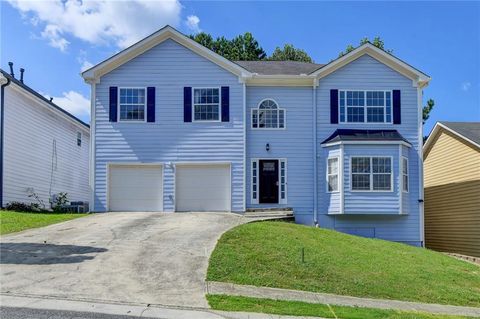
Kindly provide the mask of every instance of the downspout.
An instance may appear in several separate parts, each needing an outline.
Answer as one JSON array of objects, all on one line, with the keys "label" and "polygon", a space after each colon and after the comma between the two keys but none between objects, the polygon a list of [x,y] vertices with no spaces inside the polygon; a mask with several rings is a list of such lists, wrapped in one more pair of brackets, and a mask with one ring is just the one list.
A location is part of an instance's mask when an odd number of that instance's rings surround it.
[{"label": "downspout", "polygon": [[318,227],[318,203],[317,178],[318,180],[317,171],[317,107],[316,102],[317,98],[316,93],[316,84],[317,80],[315,78],[313,81],[313,96],[312,109],[313,117],[312,121],[313,129],[313,206],[314,226]]},{"label": "downspout", "polygon": [[0,207],[4,209],[3,200],[3,180],[4,158],[4,124],[5,108],[4,104],[5,87],[7,87],[11,82],[10,78],[3,77],[1,80],[3,83],[5,79],[7,81],[1,85],[1,100],[0,104],[1,104],[0,118],[1,116],[0,123],[0,177]]}]

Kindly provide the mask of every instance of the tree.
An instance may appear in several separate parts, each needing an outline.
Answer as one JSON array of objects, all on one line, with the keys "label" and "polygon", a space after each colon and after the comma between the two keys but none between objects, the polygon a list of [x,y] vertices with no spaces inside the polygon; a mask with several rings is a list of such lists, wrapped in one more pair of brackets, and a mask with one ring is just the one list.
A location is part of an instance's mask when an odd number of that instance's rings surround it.
[{"label": "tree", "polygon": [[215,52],[232,61],[239,60],[263,60],[266,56],[265,52],[251,33],[247,32],[243,35],[239,35],[231,40],[227,39],[222,36],[215,39],[209,34],[202,32],[194,35],[190,35],[190,38],[202,45]]},{"label": "tree", "polygon": [[[360,40],[359,46],[363,45],[367,43],[370,43],[375,46],[387,52],[387,53],[391,53],[394,51],[390,49],[385,49],[384,45],[384,41],[378,36],[377,36],[372,40],[374,41],[370,41],[368,37],[365,37]],[[339,53],[339,57],[340,57],[352,51],[357,48],[350,44],[346,46],[346,50]]]},{"label": "tree", "polygon": [[313,63],[312,59],[304,50],[296,48],[291,44],[285,44],[283,48],[277,47],[276,48],[270,57],[268,57],[268,60],[275,61],[296,61]]},{"label": "tree", "polygon": [[431,112],[435,104],[434,100],[432,99],[430,99],[426,102],[428,103],[424,106],[423,107],[422,118],[423,116],[423,125],[429,118],[430,112]]}]

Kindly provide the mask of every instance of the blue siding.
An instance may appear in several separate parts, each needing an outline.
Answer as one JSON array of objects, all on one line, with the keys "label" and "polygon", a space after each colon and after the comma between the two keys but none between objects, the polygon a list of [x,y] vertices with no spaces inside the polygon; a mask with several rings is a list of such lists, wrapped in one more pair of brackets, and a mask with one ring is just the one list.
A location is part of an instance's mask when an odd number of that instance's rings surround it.
[{"label": "blue siding", "polygon": [[[296,215],[305,215],[311,218],[313,210],[313,152],[312,147],[313,139],[312,110],[313,96],[311,87],[299,87],[295,88],[279,87],[247,87],[247,207],[265,207],[284,206],[294,208]],[[283,205],[262,204],[254,205],[251,201],[251,162],[253,158],[263,159],[272,158],[287,158],[287,204]],[[273,130],[269,129],[251,129],[251,108],[257,108],[259,103],[265,98],[270,98],[276,101],[280,108],[286,109],[286,129]],[[271,151],[266,151],[265,146],[269,142]]]},{"label": "blue siding", "polygon": [[[319,222],[320,227],[325,227],[352,233],[374,234],[378,238],[417,244],[421,242],[420,222],[418,166],[419,162],[417,88],[412,86],[412,81],[392,69],[369,56],[365,55],[320,80],[317,95],[318,110],[317,115],[317,137],[319,142],[323,141],[338,128],[367,129],[397,129],[412,145],[411,149],[406,148],[402,151],[408,154],[410,173],[410,193],[404,193],[403,206],[404,215],[398,215],[399,203],[399,175],[395,176],[395,194],[380,193],[376,194],[357,193],[349,194],[349,168],[347,168],[349,161],[345,155],[345,171],[348,172],[345,181],[345,210],[351,212],[369,212],[377,211],[383,214],[357,215],[352,214],[332,215],[332,208],[339,205],[333,202],[336,198],[327,193],[324,182],[326,174],[326,161],[322,158],[328,151],[319,146],[318,177],[319,184],[318,188]],[[401,111],[402,123],[397,125],[389,124],[330,124],[330,89],[364,89],[401,90]],[[398,172],[398,146],[385,146],[381,148],[369,146],[369,152],[376,155],[381,155],[387,153],[392,155]],[[345,154],[357,150],[345,147]]]},{"label": "blue siding", "polygon": [[[244,137],[243,122],[243,85],[239,83],[238,77],[172,40],[167,40],[102,77],[100,83],[96,85],[96,128],[95,200],[94,211],[103,211],[107,209],[106,186],[106,164],[110,162],[132,163],[203,162],[232,162],[232,211],[243,211],[243,141]],[[109,86],[145,87],[152,86],[156,87],[156,123],[109,123]],[[208,123],[184,123],[183,90],[184,86],[197,87],[213,87],[230,86],[230,122]],[[172,167],[164,165],[164,211],[174,210],[174,173]]]}]

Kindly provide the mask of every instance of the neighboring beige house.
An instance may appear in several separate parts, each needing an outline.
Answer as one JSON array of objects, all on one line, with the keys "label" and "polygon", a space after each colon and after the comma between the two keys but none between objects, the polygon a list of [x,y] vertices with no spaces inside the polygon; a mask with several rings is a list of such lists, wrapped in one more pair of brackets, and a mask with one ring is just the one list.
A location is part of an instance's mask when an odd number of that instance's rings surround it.
[{"label": "neighboring beige house", "polygon": [[438,122],[432,131],[424,147],[425,227],[425,243],[427,248],[473,256],[480,257],[480,122]]}]

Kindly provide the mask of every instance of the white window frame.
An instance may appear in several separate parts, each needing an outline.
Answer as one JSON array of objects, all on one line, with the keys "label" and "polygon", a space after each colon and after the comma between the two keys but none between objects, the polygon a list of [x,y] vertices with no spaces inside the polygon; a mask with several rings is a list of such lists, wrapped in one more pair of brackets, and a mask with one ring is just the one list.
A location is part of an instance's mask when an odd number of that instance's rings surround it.
[{"label": "white window frame", "polygon": [[[326,187],[327,193],[336,193],[340,192],[340,157],[338,156],[330,156],[332,157],[328,157],[326,163]],[[336,159],[337,161],[337,173],[335,174],[330,174],[328,170],[329,168],[329,161],[333,159]],[[334,190],[330,191],[329,188],[329,178],[330,176],[334,176],[336,175],[337,177],[337,190]]]},{"label": "white window frame", "polygon": [[[192,94],[191,98],[192,104],[191,109],[192,107],[192,122],[199,123],[217,123],[222,121],[222,96],[221,87],[192,87]],[[218,104],[219,110],[219,116],[218,120],[196,120],[195,117],[195,99],[194,101],[195,95],[194,96],[195,90],[200,90],[202,89],[217,89],[219,93],[219,100]],[[214,104],[216,103],[212,103],[210,104]],[[199,104],[197,105],[201,105],[203,104]]]},{"label": "white window frame", "polygon": [[78,147],[81,147],[82,146],[82,142],[83,136],[82,132],[78,131],[77,130],[76,139],[76,143]]},{"label": "white window frame", "polygon": [[[279,199],[278,204],[285,205],[288,201],[288,162],[286,158],[265,158],[252,158],[250,166],[251,167],[250,178],[251,181],[250,186],[250,192],[251,204],[259,204],[260,186],[259,165],[259,161],[264,160],[278,160],[278,197]],[[256,183],[256,198],[253,197],[253,184],[254,186],[253,177],[253,173],[254,169],[253,166],[256,162]],[[282,161],[284,164],[284,193],[284,198],[282,198],[282,193],[281,189],[282,183],[281,177],[282,167],[281,169]],[[272,205],[272,203],[268,204],[260,204],[262,205]]]},{"label": "white window frame", "polygon": [[[147,88],[145,87],[118,87],[117,98],[117,122],[126,123],[146,123],[147,121]],[[144,96],[145,100],[144,107],[144,119],[142,120],[129,120],[121,119],[120,112],[121,114],[121,106],[120,93],[122,89],[143,89],[144,91]]]},{"label": "white window frame", "polygon": [[[402,156],[401,159],[402,160],[401,171],[402,190],[404,193],[408,193],[409,191],[409,185],[410,181],[409,174],[409,165],[408,158],[404,156]],[[406,173],[404,172],[404,168],[406,168]],[[406,178],[406,184],[405,181],[405,176]]]},{"label": "white window frame", "polygon": [[[271,98],[265,98],[259,102],[255,108],[251,108],[251,117],[250,115],[251,129],[254,130],[285,130],[287,125],[287,121],[286,123],[287,117],[287,112],[285,108],[280,108],[278,103],[275,99]],[[260,105],[265,101],[268,101],[266,100],[270,100],[272,101],[276,104],[277,108],[277,127],[260,127],[258,126],[258,122],[259,116],[258,115],[260,110],[264,109],[260,109]],[[284,125],[283,127],[279,127],[280,119],[280,112],[278,111],[283,111],[284,116],[283,121]],[[253,120],[254,112],[256,112],[257,118],[257,127],[253,127]]]},{"label": "white window frame", "polygon": [[[393,90],[381,90],[371,89],[367,90],[359,89],[339,89],[338,92],[338,120],[339,124],[351,124],[355,125],[362,124],[378,125],[393,124]],[[346,101],[347,91],[355,92],[353,91],[360,92],[364,92],[364,106],[362,107],[364,110],[364,122],[348,122],[347,118],[348,108]],[[384,111],[384,122],[368,122],[367,120],[368,108],[379,108],[383,106],[367,106],[367,92],[384,92],[384,103],[383,107]],[[340,92],[345,92],[345,121],[341,121],[341,118]],[[389,123],[386,120],[387,115],[386,112],[387,107],[386,104],[386,93],[390,91],[391,102],[390,109],[391,107],[390,119]],[[361,108],[361,106],[353,106],[356,107]]]},{"label": "white window frame", "polygon": [[[393,156],[381,156],[359,155],[350,156],[349,163],[350,161],[350,192],[360,192],[381,193],[394,192],[393,178],[394,180],[394,167]],[[387,174],[385,173],[373,173],[373,158],[390,158],[391,169],[390,170],[390,190],[373,190],[373,175],[378,174]],[[368,173],[370,176],[370,190],[357,190],[353,189],[353,174],[368,174],[366,173],[353,173],[353,169],[352,164],[353,158],[370,158],[370,172]]]}]

